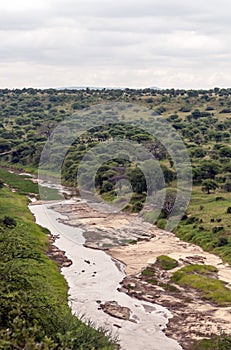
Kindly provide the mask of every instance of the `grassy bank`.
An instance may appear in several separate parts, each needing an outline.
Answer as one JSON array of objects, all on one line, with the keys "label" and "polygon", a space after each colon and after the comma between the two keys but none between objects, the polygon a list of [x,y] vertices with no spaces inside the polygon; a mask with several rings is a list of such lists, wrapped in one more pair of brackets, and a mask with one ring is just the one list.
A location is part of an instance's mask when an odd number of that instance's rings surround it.
[{"label": "grassy bank", "polygon": [[31,181],[30,180],[30,176],[15,174],[17,173],[9,172],[8,170],[0,168],[0,178],[3,182],[8,184],[11,188],[15,189],[18,193],[23,194],[32,193],[38,195],[39,191],[38,184]]},{"label": "grassy bank", "polygon": [[208,265],[190,265],[182,268],[173,274],[172,281],[177,284],[181,286],[194,289],[200,292],[203,298],[212,302],[219,306],[231,306],[231,291],[226,287],[224,282],[215,277],[218,271],[215,267]]},{"label": "grassy bank", "polygon": [[231,348],[231,338],[227,336],[224,334],[223,334],[219,337],[214,337],[211,339],[206,339],[196,342],[190,350],[230,350]]},{"label": "grassy bank", "polygon": [[56,200],[63,199],[63,197],[59,194],[57,189],[45,187],[40,186],[39,188],[38,184],[31,181],[31,177],[29,175],[21,174],[14,172],[12,172],[8,169],[6,169],[0,168],[0,180],[5,183],[12,189],[16,191],[20,194],[28,194],[33,196],[34,194],[39,200],[40,196],[43,200]]},{"label": "grassy bank", "polygon": [[201,246],[204,250],[212,252],[220,256],[225,261],[231,264],[231,215],[228,211],[228,208],[231,207],[231,200],[230,193],[219,192],[210,194],[206,194],[202,193],[201,188],[194,186],[189,206],[187,210],[187,216],[179,225],[175,231],[176,235],[181,239]]},{"label": "grassy bank", "polygon": [[0,205],[1,209],[0,220],[0,291],[1,295],[0,306],[0,348],[5,350],[18,349],[85,349],[114,349],[109,337],[101,330],[96,330],[84,324],[73,315],[67,304],[67,295],[68,291],[66,283],[55,262],[49,260],[45,253],[48,248],[48,238],[46,234],[46,230],[35,224],[33,217],[27,207],[27,198],[19,193],[13,193],[5,187],[0,190]]}]

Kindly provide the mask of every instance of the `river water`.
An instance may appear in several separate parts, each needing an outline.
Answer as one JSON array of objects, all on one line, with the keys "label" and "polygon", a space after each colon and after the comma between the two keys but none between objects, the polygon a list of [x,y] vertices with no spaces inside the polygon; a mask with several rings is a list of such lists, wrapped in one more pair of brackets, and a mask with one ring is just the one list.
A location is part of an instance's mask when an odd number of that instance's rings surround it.
[{"label": "river water", "polygon": [[[55,244],[58,248],[65,251],[67,256],[73,263],[70,267],[62,268],[62,272],[69,286],[69,304],[74,314],[86,321],[91,320],[95,326],[105,328],[111,331],[113,335],[117,337],[123,350],[179,350],[183,348],[175,341],[165,336],[163,330],[166,326],[171,315],[169,311],[163,307],[133,298],[124,293],[118,291],[119,284],[125,276],[122,264],[118,265],[110,256],[103,251],[87,248],[83,245],[85,240],[82,234],[82,230],[78,228],[63,224],[59,219],[66,219],[66,217],[49,208],[51,204],[44,205],[30,205],[29,208],[35,217],[36,223],[48,229],[54,235],[58,235]],[[123,320],[110,316],[100,309],[99,304],[108,301],[116,301],[120,305],[129,308],[132,313],[131,320]],[[61,204],[66,205],[73,203],[73,201],[65,201]]]}]

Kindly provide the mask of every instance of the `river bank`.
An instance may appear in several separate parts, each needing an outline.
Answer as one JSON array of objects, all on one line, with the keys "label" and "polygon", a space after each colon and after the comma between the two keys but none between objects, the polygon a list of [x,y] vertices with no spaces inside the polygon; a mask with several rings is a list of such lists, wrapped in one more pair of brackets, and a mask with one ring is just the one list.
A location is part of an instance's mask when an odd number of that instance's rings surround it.
[{"label": "river bank", "polygon": [[94,348],[116,350],[113,340],[104,333],[82,324],[80,320],[73,316],[67,302],[68,296],[68,286],[56,263],[47,257],[47,252],[49,248],[47,231],[34,222],[34,218],[28,208],[28,198],[10,189],[6,186],[1,187],[0,204],[1,209],[0,218],[1,223],[0,246],[0,259],[1,269],[0,273],[1,309],[0,332],[0,349],[49,349],[65,349],[68,343],[68,348],[78,349],[83,348],[87,350]]},{"label": "river bank", "polygon": [[[58,248],[66,252],[66,256],[72,261],[72,265],[68,267],[62,268],[62,272],[66,279],[69,286],[69,303],[73,312],[80,318],[82,318],[86,321],[90,319],[96,326],[100,326],[108,329],[112,332],[113,336],[118,337],[122,349],[128,350],[133,349],[139,350],[143,349],[158,350],[161,348],[172,350],[180,350],[181,348],[175,341],[167,337],[163,332],[171,315],[167,309],[161,306],[146,301],[135,299],[124,293],[118,291],[121,282],[125,276],[124,265],[113,259],[102,250],[91,249],[84,246],[85,240],[83,236],[83,231],[79,228],[64,224],[67,217],[49,208],[52,205],[30,205],[30,209],[34,215],[38,224],[47,228],[51,231],[52,235],[58,235],[55,244]],[[56,210],[61,207],[69,210],[74,203],[70,201],[66,201],[56,205]],[[121,312],[126,310],[120,308],[127,308],[126,312],[129,313],[129,317],[121,317]]]},{"label": "river bank", "polygon": [[[186,350],[193,340],[211,336],[213,334],[220,334],[222,330],[231,333],[230,319],[231,307],[221,308],[204,301],[201,296],[188,290],[182,290],[182,293],[175,294],[160,288],[148,285],[141,277],[140,272],[149,265],[155,263],[157,257],[164,254],[176,259],[181,267],[193,263],[217,266],[219,279],[225,281],[230,288],[231,284],[231,269],[227,264],[223,264],[220,258],[212,254],[204,252],[200,247],[180,241],[174,234],[161,230],[152,225],[145,223],[136,215],[116,213],[105,214],[80,201],[81,202],[57,203],[52,205],[52,209],[61,214],[59,222],[64,227],[72,229],[82,229],[82,242],[87,250],[93,252],[98,249],[97,253],[103,254],[102,249],[107,251],[109,261],[104,261],[103,269],[97,272],[94,263],[90,260],[95,258],[95,254],[88,259],[84,259],[86,251],[82,257],[82,264],[79,254],[81,250],[78,243],[78,253],[75,248],[71,248],[64,236],[56,242],[62,250],[65,245],[68,257],[78,263],[63,271],[69,283],[71,296],[76,295],[79,300],[79,290],[84,273],[84,283],[88,283],[90,289],[97,284],[102,284],[102,289],[108,288],[102,282],[100,275],[107,265],[112,269],[111,257],[115,258],[119,269],[119,275],[108,274],[106,278],[115,280],[114,291],[119,287],[122,293],[111,295],[109,299],[100,297],[99,291],[95,294],[96,305],[90,311],[94,314],[97,308],[100,312],[106,303],[106,311],[116,310],[118,316],[121,310],[112,303],[117,301],[120,306],[127,307],[129,303],[122,304],[120,297],[124,292],[138,300],[150,303],[144,307],[150,311],[158,305],[166,307],[172,312],[172,320],[169,313],[164,315],[171,320],[164,332],[170,337],[176,339]],[[75,310],[82,310],[86,313],[90,312],[88,306],[89,300],[82,292],[82,306],[77,302]],[[118,324],[118,317],[112,326],[126,330],[123,324]],[[152,329],[153,334],[151,342],[146,344],[152,344],[156,331]],[[79,280],[73,282],[73,277],[77,273]],[[125,349],[130,349],[132,345],[128,342]],[[135,312],[130,321],[137,319]],[[160,279],[168,278],[169,276],[160,275]],[[113,261],[113,271],[116,266]],[[139,240],[135,245],[134,239]],[[115,334],[122,334],[121,330]],[[166,327],[162,324],[161,330]],[[145,334],[139,336],[145,337]],[[98,281],[95,276],[99,277]],[[126,244],[132,242],[134,244]]]}]

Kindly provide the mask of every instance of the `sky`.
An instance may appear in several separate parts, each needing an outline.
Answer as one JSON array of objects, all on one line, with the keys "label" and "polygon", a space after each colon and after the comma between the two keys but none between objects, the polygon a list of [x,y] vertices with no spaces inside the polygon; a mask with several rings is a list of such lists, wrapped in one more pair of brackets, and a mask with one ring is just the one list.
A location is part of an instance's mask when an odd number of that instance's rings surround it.
[{"label": "sky", "polygon": [[198,89],[196,88],[231,87],[231,0],[187,0],[37,0],[1,0],[0,5],[0,88],[12,88],[35,87],[39,88],[84,86],[97,87],[120,87],[141,88],[148,87]]}]

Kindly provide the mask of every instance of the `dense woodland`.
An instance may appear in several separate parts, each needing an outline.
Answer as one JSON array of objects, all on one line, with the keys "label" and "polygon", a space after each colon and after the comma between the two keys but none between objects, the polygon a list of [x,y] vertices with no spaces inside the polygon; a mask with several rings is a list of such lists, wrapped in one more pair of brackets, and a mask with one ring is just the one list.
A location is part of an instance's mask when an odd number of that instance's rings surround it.
[{"label": "dense woodland", "polygon": [[[81,112],[94,105],[116,102],[125,102],[130,104],[134,114],[139,114],[139,106],[148,108],[153,114],[153,119],[157,115],[170,123],[184,141],[192,164],[193,187],[191,199],[187,211],[174,233],[182,239],[200,245],[203,249],[216,253],[231,265],[231,149],[230,145],[231,129],[231,89],[214,88],[210,90],[160,90],[150,89],[136,90],[132,89],[116,90],[105,89],[101,90],[56,90],[52,89],[42,90],[29,89],[17,90],[0,89],[0,156],[2,167],[25,170],[36,174],[42,149],[56,126],[74,113]],[[112,112],[110,116],[111,122],[99,127],[91,127],[72,143],[62,163],[62,184],[73,187],[78,186],[76,175],[80,163],[84,155],[100,143],[112,140],[129,140],[144,146],[158,161],[162,170],[167,188],[166,199],[160,216],[156,219],[153,211],[143,207],[146,197],[162,190],[165,185],[156,178],[150,195],[144,175],[135,162],[128,161],[121,156],[104,162],[97,172],[94,182],[100,195],[109,202],[116,200],[116,193],[115,189],[117,181],[127,179],[131,183],[133,194],[129,204],[123,209],[129,212],[139,212],[147,220],[156,224],[161,228],[165,228],[176,196],[177,175],[173,160],[164,146],[145,130],[145,119],[138,126],[132,127],[123,123]],[[24,259],[32,259],[37,264],[44,264],[45,258],[42,254],[42,248],[32,244],[27,236],[31,229],[16,217],[8,218],[7,201],[2,200],[6,210],[1,213],[1,251],[7,244],[12,246],[16,236],[19,247],[24,247],[21,252],[23,259],[15,261],[15,257],[6,253],[1,258],[1,274],[8,280],[1,286],[2,292],[7,297],[1,301],[11,305],[11,310],[5,310],[6,306],[2,305],[4,312],[10,314],[9,319],[1,315],[1,325],[4,342],[3,349],[16,349],[8,339],[14,337],[17,345],[17,331],[30,323],[30,319],[25,318],[23,306],[24,298],[32,298],[38,306],[42,302],[37,294],[28,296],[27,290],[31,284],[35,283],[32,270],[27,276],[20,275],[16,278],[17,269],[22,269],[18,264],[24,264]],[[28,338],[35,339],[34,343],[29,349],[52,349],[65,348],[62,336],[51,338],[55,328],[48,328],[38,311],[36,323],[27,328]],[[104,339],[101,333],[93,333],[88,328],[89,334],[96,349],[111,349],[114,345],[108,345],[108,339]],[[55,157],[52,161],[53,168],[49,169],[55,174],[55,165],[59,163],[62,150],[62,139],[55,146]],[[87,348],[82,342],[67,345],[66,349],[93,349],[90,344]],[[50,318],[56,315],[56,300],[52,299]],[[1,170],[0,177],[3,183],[11,180],[5,171]],[[3,187],[4,195],[13,203],[11,192]],[[24,295],[20,302],[17,290],[22,288]],[[68,325],[71,333],[76,321],[70,320]],[[100,124],[100,113],[91,116]],[[9,280],[14,281],[14,291],[9,289]],[[58,329],[60,326],[52,320],[51,324]],[[37,339],[44,345],[36,347]],[[228,349],[217,344],[217,349]],[[8,223],[6,218],[15,220]],[[21,192],[34,192],[28,189]],[[92,167],[98,162],[93,160]],[[17,317],[13,314],[17,308]],[[11,334],[6,334],[9,327]],[[45,295],[48,301],[51,296]],[[134,103],[138,111],[134,111]],[[107,153],[107,145],[103,153]],[[87,184],[87,168],[85,178]],[[68,313],[64,306],[64,313]]]}]

